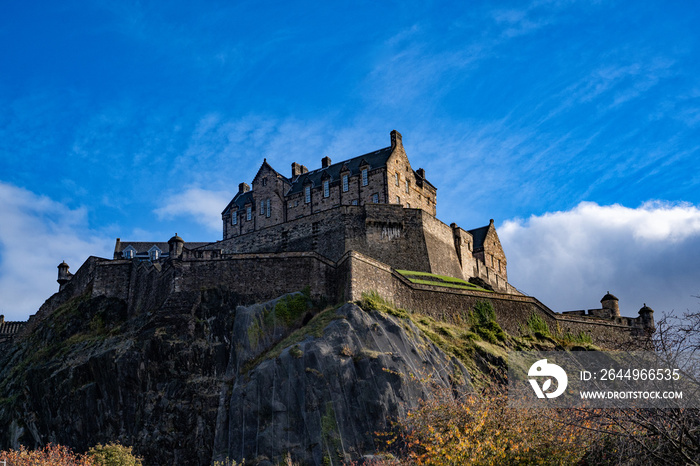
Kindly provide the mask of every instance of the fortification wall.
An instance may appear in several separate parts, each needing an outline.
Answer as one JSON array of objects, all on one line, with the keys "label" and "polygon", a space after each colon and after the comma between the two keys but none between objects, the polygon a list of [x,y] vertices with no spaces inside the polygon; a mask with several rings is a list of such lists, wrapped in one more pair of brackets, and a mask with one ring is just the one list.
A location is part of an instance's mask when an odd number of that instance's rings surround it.
[{"label": "fortification wall", "polygon": [[244,302],[252,303],[272,299],[289,292],[299,291],[308,286],[313,297],[318,298],[324,297],[335,300],[342,296],[342,290],[339,286],[335,263],[313,253],[292,253],[233,255],[225,257],[220,260],[191,260],[176,263],[179,275],[177,291],[195,291],[203,288],[220,287],[226,288],[239,294]]},{"label": "fortification wall", "polygon": [[430,265],[428,248],[422,226],[422,211],[415,209],[405,209],[399,205],[381,204],[383,205],[366,205],[363,211],[364,215],[350,216],[345,220],[349,224],[354,223],[358,224],[346,236],[346,242],[345,251],[355,250],[398,269],[430,272]]},{"label": "fortification wall", "polygon": [[460,262],[455,246],[453,229],[436,218],[429,215],[421,215],[421,222],[428,252],[428,258],[432,273],[467,279],[471,276],[470,270],[462,268]]},{"label": "fortification wall", "polygon": [[106,260],[91,255],[82,265],[60,292],[55,293],[44,302],[37,312],[28,319],[27,324],[21,332],[21,335],[29,334],[33,331],[37,324],[63,304],[73,298],[82,294],[91,288],[93,282],[95,269],[99,263]]},{"label": "fortification wall", "polygon": [[582,317],[565,316],[554,312],[535,298],[521,295],[453,289],[436,286],[412,283],[386,265],[351,250],[339,264],[339,268],[346,269],[345,276],[349,277],[346,283],[345,296],[350,300],[360,300],[363,293],[375,291],[399,307],[425,314],[442,321],[455,322],[464,318],[472,307],[479,301],[489,301],[493,306],[497,321],[509,334],[520,335],[530,317],[534,314],[542,318],[553,332],[577,334],[583,332],[591,336],[594,342],[609,347],[613,347],[630,342],[632,337],[644,334],[644,330],[636,324],[637,319],[628,319],[619,321]]}]

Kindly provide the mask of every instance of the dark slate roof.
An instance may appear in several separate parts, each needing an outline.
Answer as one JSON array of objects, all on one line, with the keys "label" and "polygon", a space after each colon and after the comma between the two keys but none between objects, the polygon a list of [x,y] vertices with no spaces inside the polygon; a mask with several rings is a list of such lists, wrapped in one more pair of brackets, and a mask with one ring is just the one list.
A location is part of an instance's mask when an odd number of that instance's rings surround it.
[{"label": "dark slate roof", "polygon": [[[129,246],[132,246],[136,251],[136,255],[147,255],[152,246],[157,246],[163,253],[168,254],[169,252],[169,244],[166,242],[137,242],[121,241],[115,245],[115,254],[120,253]],[[185,242],[184,247],[190,250],[195,249],[210,244],[207,242]]]},{"label": "dark slate roof", "polygon": [[285,195],[295,194],[303,191],[303,187],[310,182],[315,187],[320,186],[322,182],[322,177],[329,176],[332,182],[339,180],[341,170],[345,165],[349,170],[351,176],[360,173],[360,166],[366,162],[370,169],[386,166],[386,162],[391,154],[392,148],[388,147],[376,151],[333,164],[325,168],[321,168],[299,175],[291,180],[291,188]]},{"label": "dark slate roof", "polygon": [[243,193],[237,193],[232,200],[227,206],[222,213],[223,215],[228,211],[235,206],[240,210],[244,208],[246,204],[253,204],[253,191],[248,191]]},{"label": "dark slate roof", "polygon": [[483,248],[487,233],[490,225],[485,226],[471,230],[467,230],[472,236],[474,240],[473,250],[475,251],[479,249]]},{"label": "dark slate roof", "polygon": [[115,245],[115,253],[121,252],[129,246],[131,246],[135,249],[137,254],[147,254],[151,247],[155,245],[163,252],[169,252],[169,246],[167,242],[137,242],[121,241]]}]

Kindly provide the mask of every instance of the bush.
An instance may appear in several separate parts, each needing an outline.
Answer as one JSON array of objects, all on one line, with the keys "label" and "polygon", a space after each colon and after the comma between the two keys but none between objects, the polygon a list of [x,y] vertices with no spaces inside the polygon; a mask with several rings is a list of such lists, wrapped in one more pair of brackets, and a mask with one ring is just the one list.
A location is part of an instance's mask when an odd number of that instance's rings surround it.
[{"label": "bush", "polygon": [[132,447],[128,447],[115,443],[110,443],[105,445],[99,444],[90,448],[86,455],[91,459],[94,465],[105,466],[142,466],[141,458],[135,457],[132,452]]},{"label": "bush", "polygon": [[551,337],[551,333],[547,323],[544,319],[533,312],[528,319],[527,324],[528,328],[534,335],[538,336]]},{"label": "bush", "polygon": [[487,341],[494,344],[505,341],[507,338],[505,333],[496,321],[495,312],[492,305],[489,301],[478,301],[469,313],[469,319],[473,331]]},{"label": "bush", "polygon": [[437,466],[472,464],[486,465],[505,464],[576,465],[581,461],[595,436],[595,432],[570,424],[575,417],[570,411],[550,409],[546,410],[533,410],[508,408],[506,395],[498,392],[489,392],[482,394],[469,394],[457,399],[446,390],[437,393],[399,421],[395,433],[389,435],[388,446],[396,451],[402,459],[410,464]]},{"label": "bush", "polygon": [[18,450],[0,451],[0,461],[5,460],[9,466],[92,466],[96,465],[85,455],[74,454],[69,448],[61,445],[48,444],[44,448],[32,451],[28,450],[23,446]]}]

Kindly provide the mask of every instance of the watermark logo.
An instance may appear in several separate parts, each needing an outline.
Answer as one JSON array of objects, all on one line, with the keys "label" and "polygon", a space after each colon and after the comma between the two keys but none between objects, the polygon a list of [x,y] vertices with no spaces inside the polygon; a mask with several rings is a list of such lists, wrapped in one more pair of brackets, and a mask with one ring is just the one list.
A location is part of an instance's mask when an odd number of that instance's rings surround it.
[{"label": "watermark logo", "polygon": [[[529,381],[538,398],[555,398],[564,393],[568,383],[568,378],[565,371],[559,366],[555,364],[547,362],[547,359],[542,359],[535,362],[530,368],[528,372],[528,377],[548,377],[543,383],[541,388],[536,379],[530,378]],[[556,390],[550,393],[546,392],[552,387],[552,377],[557,381]]]}]

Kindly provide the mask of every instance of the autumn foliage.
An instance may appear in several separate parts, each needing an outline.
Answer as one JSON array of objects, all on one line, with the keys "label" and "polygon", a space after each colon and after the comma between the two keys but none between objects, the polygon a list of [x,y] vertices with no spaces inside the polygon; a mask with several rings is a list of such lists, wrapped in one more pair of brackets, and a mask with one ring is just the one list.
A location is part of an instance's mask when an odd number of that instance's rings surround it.
[{"label": "autumn foliage", "polygon": [[50,444],[41,449],[35,450],[28,450],[23,446],[18,450],[0,451],[0,461],[5,460],[8,466],[96,466],[86,455],[75,454],[68,448],[64,446]]},{"label": "autumn foliage", "polygon": [[395,451],[401,459],[411,464],[434,466],[473,464],[481,465],[520,464],[559,465],[580,463],[594,437],[593,431],[585,428],[585,420],[575,418],[570,410],[533,410],[509,408],[505,394],[497,392],[488,392],[483,394],[469,394],[457,399],[449,393],[438,393],[405,416],[397,425],[397,430],[389,436],[387,443],[390,449]]},{"label": "autumn foliage", "polygon": [[0,451],[0,464],[4,460],[8,466],[141,466],[141,460],[133,455],[131,448],[114,443],[104,445],[100,444],[92,448],[85,454],[77,454],[73,452],[66,446],[50,444],[41,449],[33,450],[28,450],[23,446],[18,450]]}]

